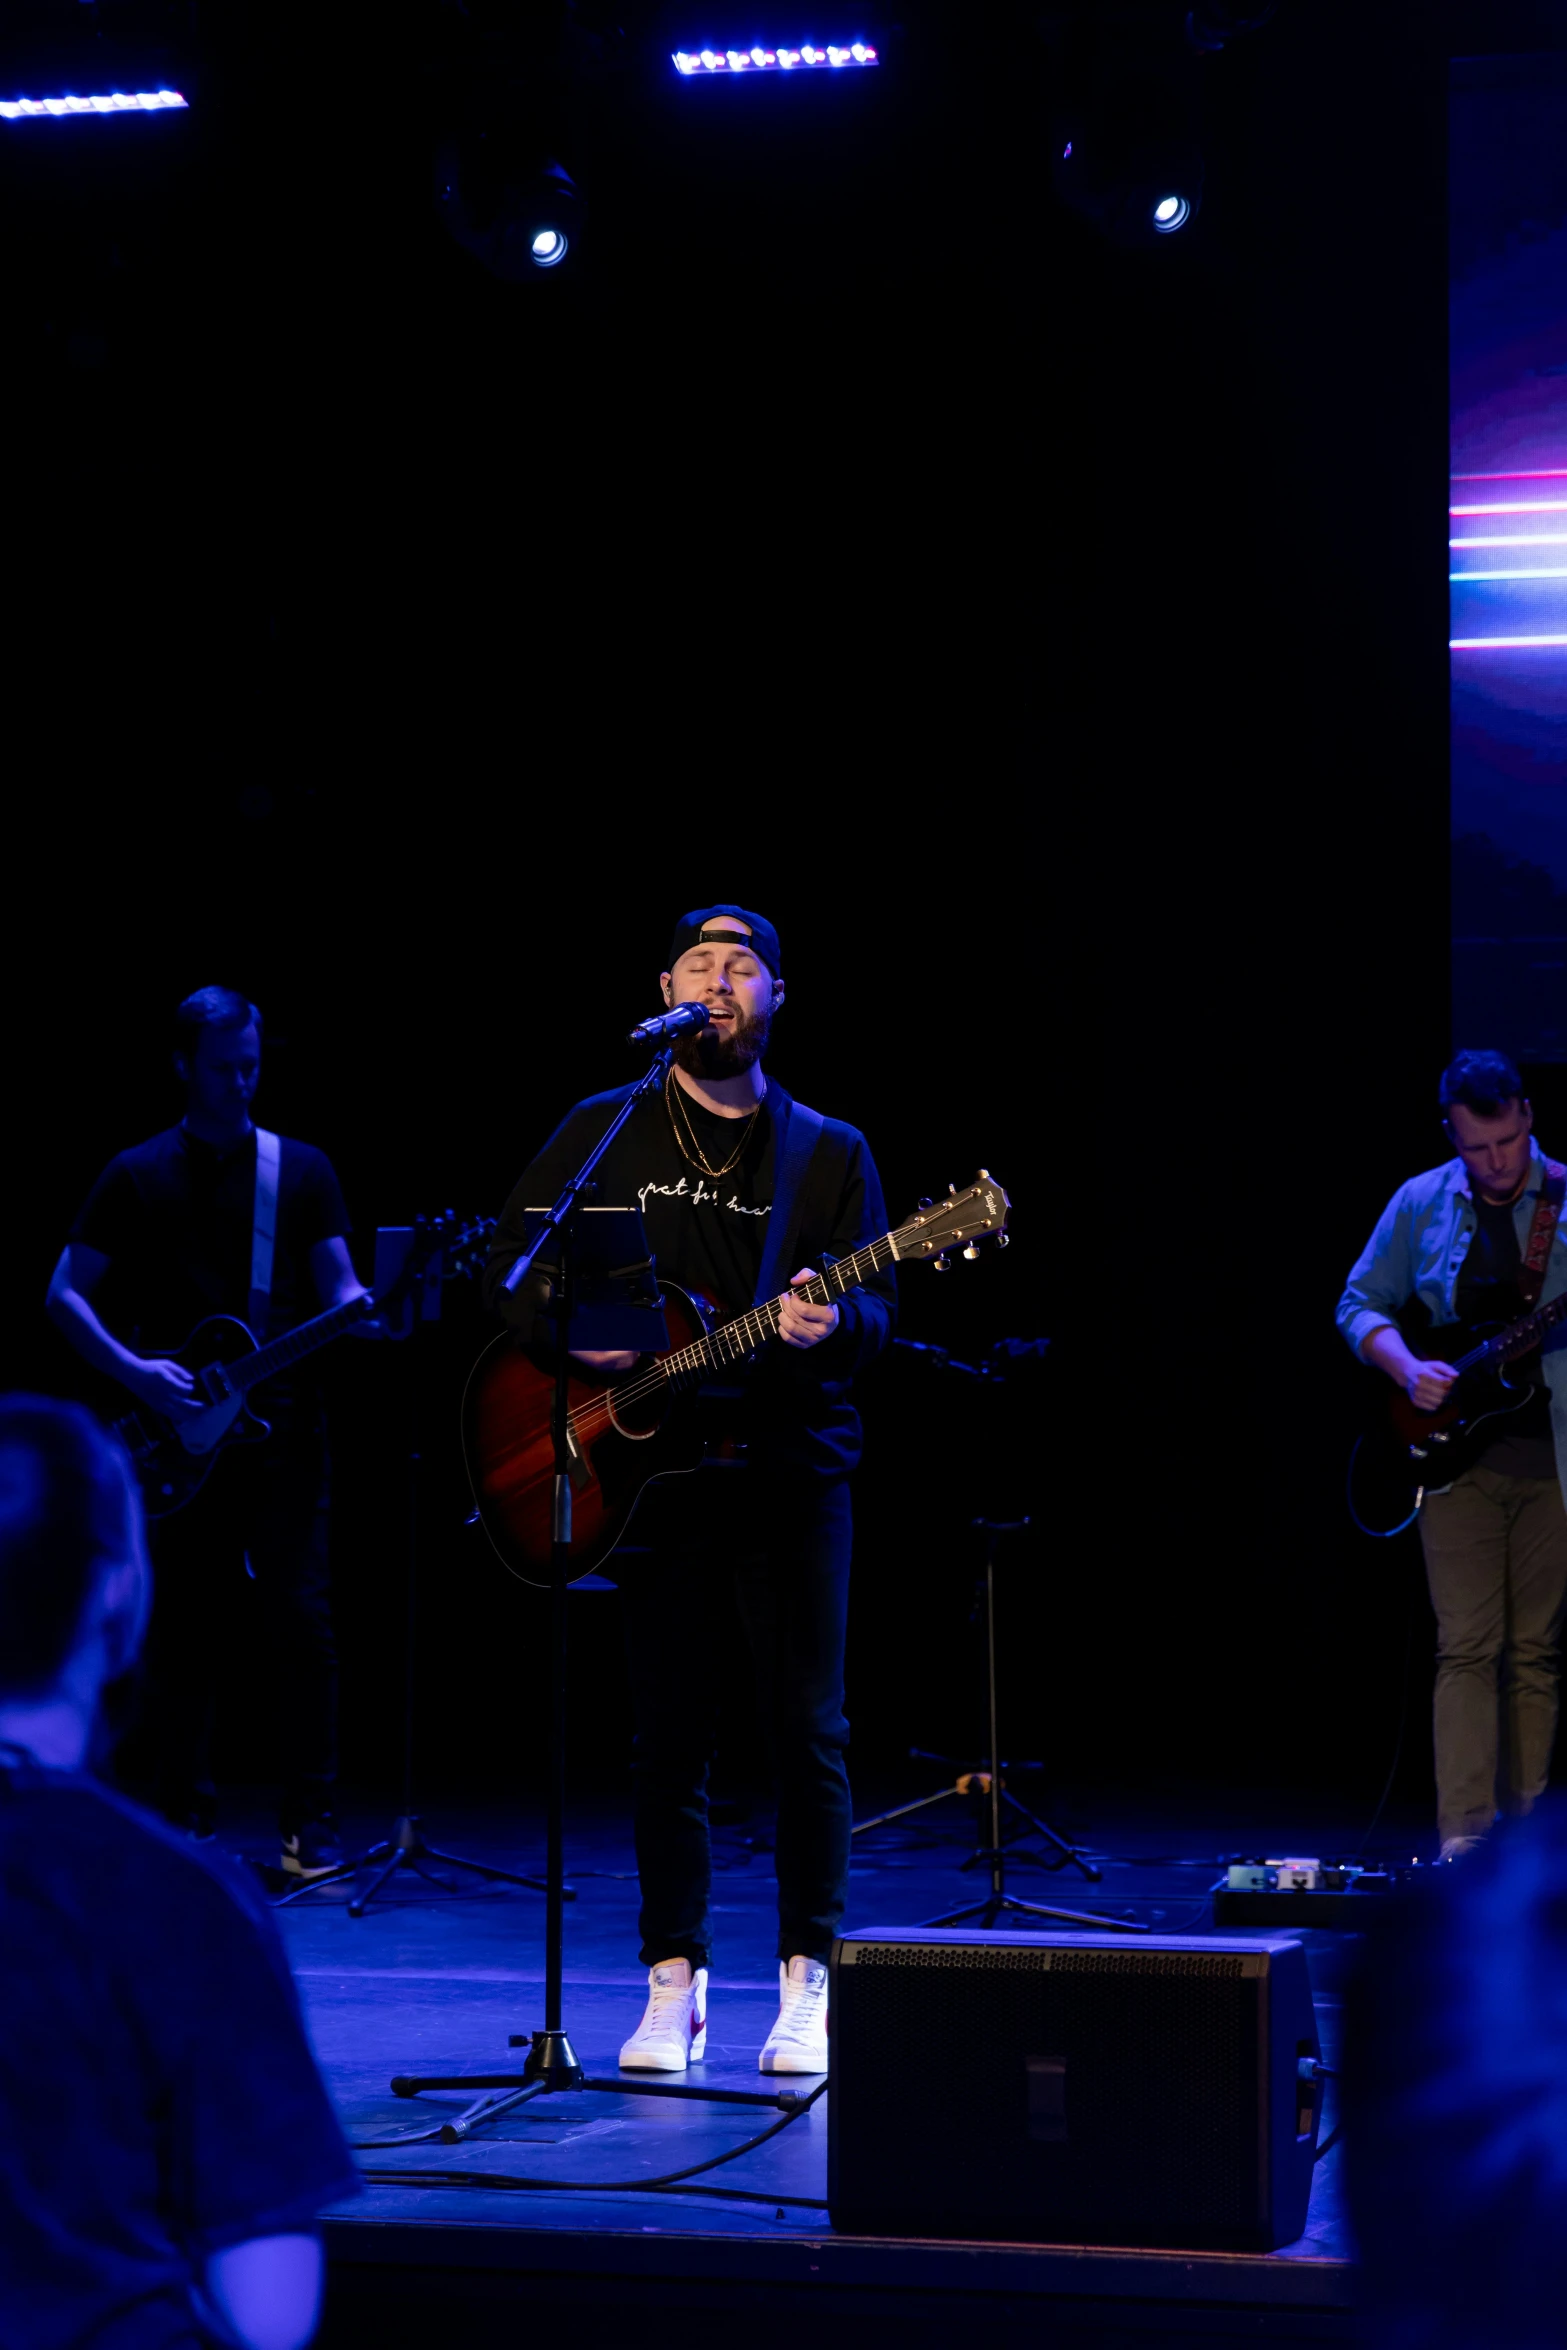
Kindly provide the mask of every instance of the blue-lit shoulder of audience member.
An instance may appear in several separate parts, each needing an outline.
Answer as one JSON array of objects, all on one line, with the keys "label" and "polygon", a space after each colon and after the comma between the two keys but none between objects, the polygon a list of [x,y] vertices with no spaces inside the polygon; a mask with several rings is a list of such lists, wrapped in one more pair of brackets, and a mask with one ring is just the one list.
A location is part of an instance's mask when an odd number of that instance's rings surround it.
[{"label": "blue-lit shoulder of audience member", "polygon": [[80,1406],[14,1395],[0,1400],[0,1908],[0,2341],[51,2350],[101,2343],[117,2350],[187,2350],[215,2339],[257,2350],[302,2350],[316,2328],[323,2266],[316,2218],[324,2205],[357,2192],[359,2179],[316,2069],[274,1922],[237,1865],[197,1849],[94,1777],[102,1690],[134,1664],[148,1614],[149,1580],[137,1497],[124,1456]]}]

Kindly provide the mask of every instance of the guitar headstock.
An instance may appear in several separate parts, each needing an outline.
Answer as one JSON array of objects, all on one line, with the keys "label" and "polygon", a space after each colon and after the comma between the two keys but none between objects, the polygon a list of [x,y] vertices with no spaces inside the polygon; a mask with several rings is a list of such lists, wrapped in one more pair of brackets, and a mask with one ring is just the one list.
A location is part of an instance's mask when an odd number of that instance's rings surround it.
[{"label": "guitar headstock", "polygon": [[458,1227],[455,1223],[441,1244],[443,1252],[443,1279],[472,1278],[482,1269],[497,1222],[495,1217],[481,1216],[470,1219]]},{"label": "guitar headstock", "polygon": [[408,1291],[424,1280],[434,1260],[441,1258],[440,1279],[471,1278],[482,1267],[496,1219],[478,1216],[460,1223],[453,1210],[434,1217],[419,1216],[414,1225],[408,1253],[390,1289],[377,1299],[378,1311],[397,1306]]},{"label": "guitar headstock", "polygon": [[1010,1204],[1007,1193],[988,1171],[981,1169],[974,1183],[961,1192],[950,1186],[948,1196],[937,1201],[922,1200],[916,1213],[896,1234],[899,1261],[931,1257],[940,1271],[947,1268],[946,1250],[961,1245],[963,1255],[971,1260],[978,1257],[978,1240],[993,1234],[999,1247],[1007,1246],[1006,1222]]}]

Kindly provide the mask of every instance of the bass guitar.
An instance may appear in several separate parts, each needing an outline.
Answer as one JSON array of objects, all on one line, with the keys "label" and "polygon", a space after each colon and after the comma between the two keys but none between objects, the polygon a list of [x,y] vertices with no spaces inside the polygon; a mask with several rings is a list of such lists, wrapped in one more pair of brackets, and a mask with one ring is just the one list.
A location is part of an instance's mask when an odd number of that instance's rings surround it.
[{"label": "bass guitar", "polygon": [[[1508,1378],[1509,1367],[1538,1350],[1550,1332],[1567,1320],[1567,1292],[1506,1325],[1455,1322],[1435,1325],[1418,1301],[1397,1319],[1409,1350],[1421,1361],[1443,1360],[1459,1374],[1437,1412],[1421,1412],[1401,1386],[1387,1383],[1384,1424],[1367,1463],[1352,1467],[1351,1507],[1358,1521],[1363,1515],[1355,1505],[1356,1483],[1363,1475],[1381,1498],[1373,1507],[1386,1516],[1391,1505],[1401,1523],[1414,1515],[1426,1490],[1449,1485],[1465,1472],[1511,1416],[1521,1410],[1543,1382],[1537,1377]],[[1368,1526],[1367,1531],[1396,1530]]]},{"label": "bass guitar", "polygon": [[471,1275],[480,1265],[495,1223],[491,1217],[460,1224],[449,1216],[418,1220],[409,1253],[394,1282],[379,1295],[368,1293],[314,1317],[263,1346],[239,1318],[221,1315],[202,1320],[172,1358],[193,1374],[195,1410],[176,1418],[142,1406],[112,1424],[140,1481],[147,1517],[161,1519],[185,1507],[203,1487],[220,1457],[234,1445],[261,1443],[270,1433],[270,1425],[249,1407],[249,1393],[376,1314],[393,1310],[441,1255],[443,1278]]},{"label": "bass guitar", "polygon": [[[606,1379],[573,1362],[568,1383],[568,1442],[572,1495],[571,1582],[591,1572],[615,1551],[644,1488],[652,1479],[693,1472],[703,1460],[704,1438],[695,1412],[682,1407],[708,1378],[731,1380],[776,1331],[784,1295],[830,1304],[891,1264],[924,1259],[944,1269],[955,1246],[972,1259],[981,1236],[994,1235],[1003,1247],[1009,1200],[1000,1185],[983,1169],[973,1185],[936,1203],[924,1202],[909,1221],[813,1276],[812,1280],[732,1319],[720,1320],[709,1302],[667,1281],[658,1282],[672,1347]],[[502,1562],[523,1581],[547,1588],[551,1561],[554,1373],[504,1333],[487,1347],[470,1375],[463,1403],[463,1449],[479,1521]]]}]

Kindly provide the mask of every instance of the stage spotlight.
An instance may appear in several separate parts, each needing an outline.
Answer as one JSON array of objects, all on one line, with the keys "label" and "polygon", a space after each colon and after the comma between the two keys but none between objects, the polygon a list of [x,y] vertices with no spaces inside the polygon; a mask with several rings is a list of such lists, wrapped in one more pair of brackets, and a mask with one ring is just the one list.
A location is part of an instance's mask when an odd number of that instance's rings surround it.
[{"label": "stage spotlight", "polygon": [[517,156],[515,144],[503,135],[482,129],[465,138],[447,139],[437,153],[435,179],[436,205],[451,236],[495,276],[516,285],[556,271],[570,259],[566,277],[574,275],[579,252],[583,206],[577,186],[561,164],[553,160],[531,166]]},{"label": "stage spotlight", "polygon": [[1152,223],[1157,234],[1169,234],[1183,226],[1191,216],[1191,206],[1182,195],[1171,193],[1160,198],[1152,207]]}]

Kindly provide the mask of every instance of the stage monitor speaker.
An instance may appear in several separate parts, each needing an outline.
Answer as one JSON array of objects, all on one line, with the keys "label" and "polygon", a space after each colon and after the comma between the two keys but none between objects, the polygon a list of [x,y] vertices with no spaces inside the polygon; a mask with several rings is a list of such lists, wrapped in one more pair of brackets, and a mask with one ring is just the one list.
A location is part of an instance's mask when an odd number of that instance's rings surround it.
[{"label": "stage monitor speaker", "polygon": [[1320,2055],[1303,1947],[1286,1935],[1204,1938],[902,1929],[840,1938],[832,1956],[828,2192],[833,2228],[850,2233],[1200,2249],[1271,2249],[1300,2237],[1306,2222],[1320,2109],[1319,2089],[1300,2064]]}]

